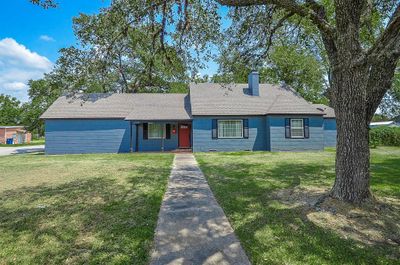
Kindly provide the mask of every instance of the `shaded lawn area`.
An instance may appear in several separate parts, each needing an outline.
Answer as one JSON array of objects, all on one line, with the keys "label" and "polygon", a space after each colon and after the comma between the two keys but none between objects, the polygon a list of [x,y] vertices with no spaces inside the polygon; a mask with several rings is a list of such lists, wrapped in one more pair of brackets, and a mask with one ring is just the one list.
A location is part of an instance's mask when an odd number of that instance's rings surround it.
[{"label": "shaded lawn area", "polygon": [[156,154],[116,154],[51,156],[37,155],[23,155],[0,157],[0,264],[147,264],[159,210],[173,159],[173,154]]},{"label": "shaded lawn area", "polygon": [[[371,187],[373,192],[379,200],[386,200],[382,207],[377,210],[375,204],[366,209],[351,206],[335,205],[327,210],[316,208],[314,203],[323,194],[327,192],[333,183],[335,174],[334,169],[335,151],[297,153],[243,152],[221,153],[197,153],[196,157],[218,201],[222,207],[253,264],[400,264],[400,148],[381,147],[372,151],[372,177]],[[395,241],[382,241],[380,231],[385,231],[384,237],[393,237]],[[313,197],[314,201],[302,200]]]}]

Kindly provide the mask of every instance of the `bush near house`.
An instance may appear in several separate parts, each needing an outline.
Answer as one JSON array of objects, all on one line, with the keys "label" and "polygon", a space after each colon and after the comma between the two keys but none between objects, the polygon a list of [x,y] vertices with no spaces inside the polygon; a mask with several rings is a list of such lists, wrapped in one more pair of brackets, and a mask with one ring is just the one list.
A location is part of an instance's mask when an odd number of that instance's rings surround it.
[{"label": "bush near house", "polygon": [[377,127],[379,128],[374,128],[370,130],[370,146],[375,147],[379,145],[388,146],[400,146],[400,128],[396,127]]}]

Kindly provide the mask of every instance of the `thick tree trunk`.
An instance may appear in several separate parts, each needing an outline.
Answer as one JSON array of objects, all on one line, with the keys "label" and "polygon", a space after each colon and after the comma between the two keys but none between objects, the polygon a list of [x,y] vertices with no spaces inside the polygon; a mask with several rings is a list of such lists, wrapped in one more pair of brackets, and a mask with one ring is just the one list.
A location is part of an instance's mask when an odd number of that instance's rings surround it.
[{"label": "thick tree trunk", "polygon": [[334,85],[336,86],[334,99],[337,127],[336,177],[335,182],[331,192],[332,197],[345,201],[358,203],[363,201],[371,196],[369,185],[370,176],[369,167],[370,152],[369,151],[369,134],[368,121],[366,109],[366,89],[368,74],[367,68],[364,66],[352,67],[342,67],[333,76]]}]

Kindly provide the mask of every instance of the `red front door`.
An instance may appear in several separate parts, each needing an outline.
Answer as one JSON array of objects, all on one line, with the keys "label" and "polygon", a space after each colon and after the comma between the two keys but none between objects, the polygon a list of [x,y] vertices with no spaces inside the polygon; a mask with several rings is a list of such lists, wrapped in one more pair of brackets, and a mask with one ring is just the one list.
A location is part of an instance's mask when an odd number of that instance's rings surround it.
[{"label": "red front door", "polygon": [[191,143],[190,139],[191,129],[189,124],[179,124],[179,133],[178,131],[179,139],[179,148],[189,148],[191,147]]}]

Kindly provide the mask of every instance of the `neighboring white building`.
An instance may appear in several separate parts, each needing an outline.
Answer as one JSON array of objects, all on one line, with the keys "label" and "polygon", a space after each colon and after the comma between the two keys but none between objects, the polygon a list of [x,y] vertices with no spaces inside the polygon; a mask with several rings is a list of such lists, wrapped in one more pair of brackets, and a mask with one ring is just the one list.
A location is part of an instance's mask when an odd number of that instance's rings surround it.
[{"label": "neighboring white building", "polygon": [[370,124],[370,128],[381,127],[400,127],[400,123],[399,123],[395,121],[382,121],[380,122],[371,122]]}]

